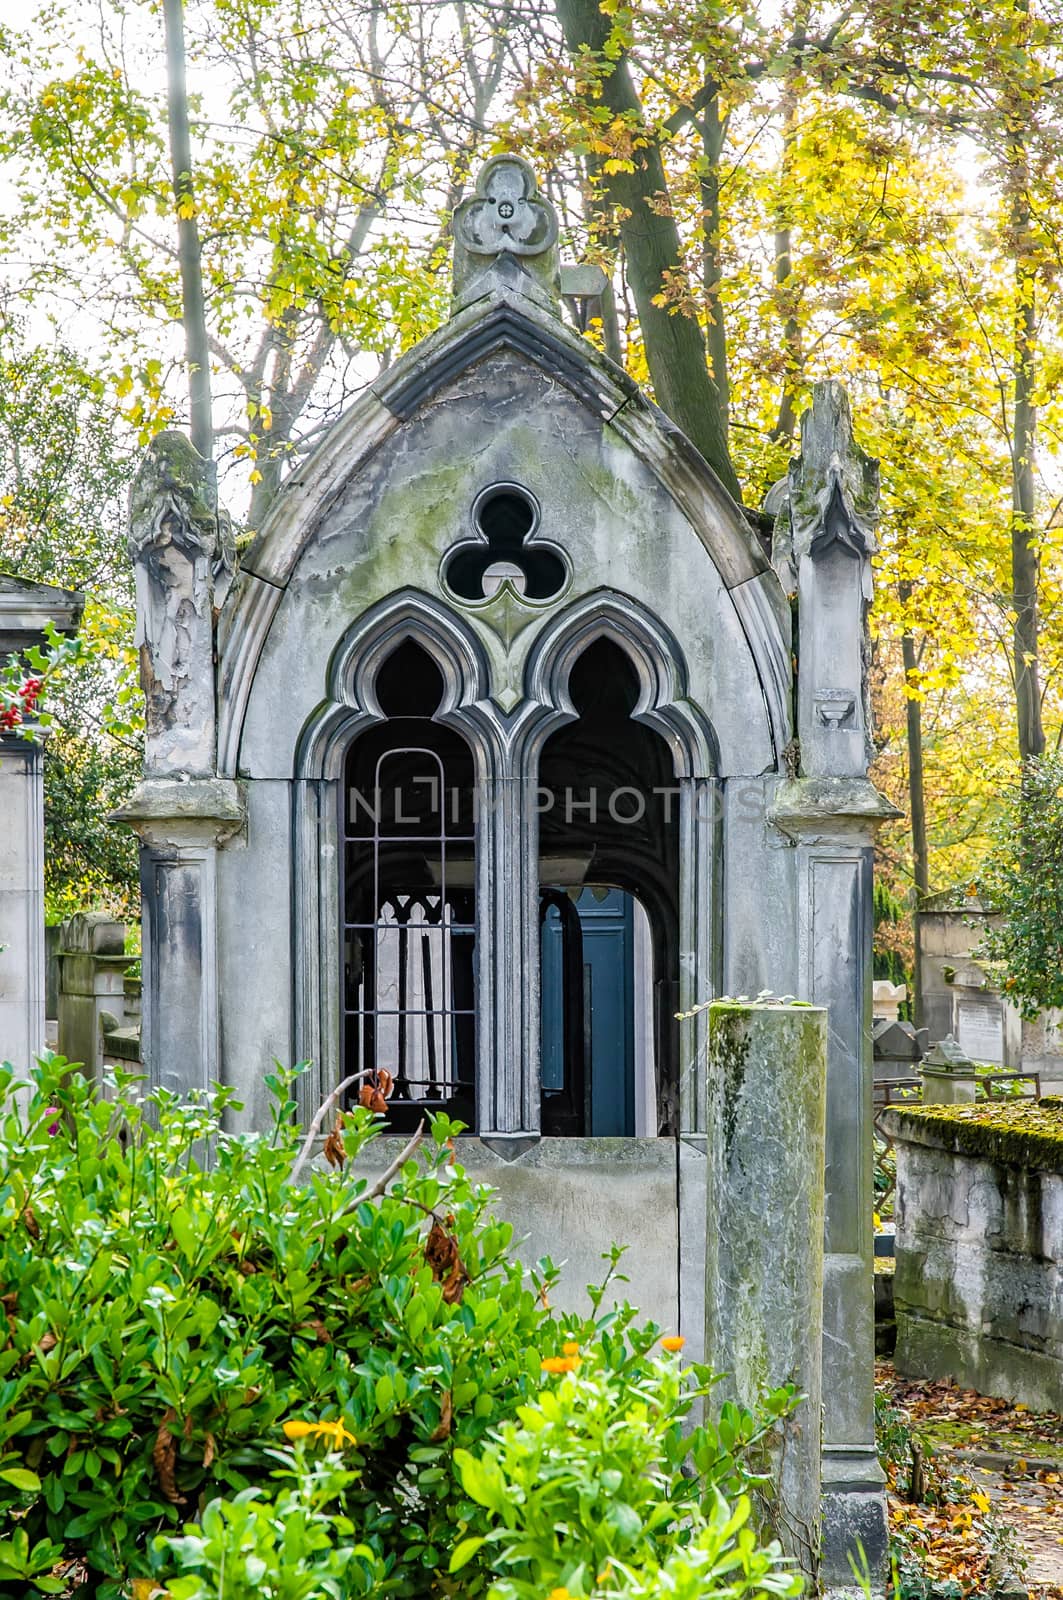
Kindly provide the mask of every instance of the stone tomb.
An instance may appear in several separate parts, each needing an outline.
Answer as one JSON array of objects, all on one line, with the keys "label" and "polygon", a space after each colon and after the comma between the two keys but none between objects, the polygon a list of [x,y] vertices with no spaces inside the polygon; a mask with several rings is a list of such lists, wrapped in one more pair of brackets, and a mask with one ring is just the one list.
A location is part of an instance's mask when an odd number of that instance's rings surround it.
[{"label": "stone tomb", "polygon": [[[462,1162],[497,1185],[528,1251],[571,1262],[567,1293],[576,1299],[614,1238],[630,1243],[630,1296],[702,1349],[706,1296],[706,1197],[712,1262],[741,1262],[739,1214],[718,1148],[705,1012],[677,1019],[714,995],[789,994],[830,1009],[824,1156],[765,1100],[762,1152],[743,1121],[744,1181],[763,1196],[795,1147],[805,1158],[824,1213],[822,1284],[811,1278],[823,1326],[823,1578],[847,1584],[855,1539],[879,1565],[886,1545],[881,1478],[874,1449],[870,1103],[871,852],[876,825],[895,812],[870,785],[865,625],[877,504],[877,466],[854,446],[846,395],[833,383],[818,387],[789,476],[774,492],[771,549],[679,430],[561,316],[556,219],[525,163],[509,155],[491,160],[456,215],[453,316],[379,378],[293,473],[237,567],[206,469],[179,434],[162,435],[140,471],[131,508],[148,731],[144,783],[123,814],[143,840],[145,1056],[153,1081],[187,1093],[221,1078],[240,1089],[247,1124],[263,1124],[271,1059],[311,1061],[299,1085],[305,1118],[342,1079],[385,1067],[395,1077],[388,1122],[398,1141],[432,1108],[463,1120]],[[819,1319],[798,1316],[807,1355],[796,1368],[819,1375]],[[749,1298],[750,1327],[773,1317],[771,1284]],[[778,1059],[774,1096],[787,1097],[789,1064]],[[709,1349],[737,1345],[713,1323]]]}]

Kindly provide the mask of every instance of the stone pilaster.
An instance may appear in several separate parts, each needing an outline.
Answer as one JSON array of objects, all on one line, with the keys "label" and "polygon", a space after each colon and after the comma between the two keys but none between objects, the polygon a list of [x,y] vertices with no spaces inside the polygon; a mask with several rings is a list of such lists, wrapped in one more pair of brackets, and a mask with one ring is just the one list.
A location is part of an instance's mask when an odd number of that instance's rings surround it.
[{"label": "stone pilaster", "polygon": [[245,812],[237,784],[216,774],[216,699],[213,620],[216,582],[224,587],[234,567],[230,521],[218,507],[213,464],[202,459],[184,435],[166,431],[151,442],[131,492],[128,546],[137,579],[137,632],[145,706],[144,782],[129,802],[113,814],[113,820],[131,825],[140,838],[143,933],[142,1053],[151,1084],[184,1095],[206,1088],[221,1077],[218,1010],[216,852],[243,825]]},{"label": "stone pilaster", "polygon": [[[29,729],[30,737],[0,734],[0,1061],[9,1061],[19,1075],[25,1074],[45,1046],[44,854],[43,745],[40,729]],[[48,624],[69,635],[78,631],[84,600],[80,593],[35,583],[0,572],[0,659],[44,645]]]},{"label": "stone pilaster", "polygon": [[823,1331],[823,1533],[821,1579],[827,1586],[853,1584],[849,1560],[861,1545],[875,1580],[883,1579],[888,1546],[882,1474],[876,1452],[874,1428],[874,1325],[873,1310],[871,968],[873,847],[876,827],[899,813],[865,778],[798,779],[779,787],[772,820],[795,844],[797,861],[798,997],[828,1010],[825,1188],[826,1192]]},{"label": "stone pilaster", "polygon": [[151,1084],[185,1096],[220,1080],[217,974],[217,915],[216,850],[244,825],[244,805],[238,786],[230,780],[207,778],[198,780],[158,779],[145,782],[130,802],[112,815],[135,829],[141,841],[141,880],[143,919],[143,986],[142,1053]]},{"label": "stone pilaster", "polygon": [[801,419],[801,453],[770,498],[777,514],[772,563],[797,603],[797,776],[777,790],[772,821],[796,846],[797,992],[802,999],[827,1008],[829,1021],[825,1181],[823,1513],[821,1580],[827,1587],[853,1588],[851,1564],[861,1548],[876,1586],[886,1580],[887,1536],[883,1483],[875,1446],[872,1244],[872,1015],[873,849],[876,826],[900,813],[866,779],[873,749],[871,740],[867,616],[872,594],[871,562],[878,519],[879,464],[856,446],[848,398],[840,383],[814,384],[811,406]]}]

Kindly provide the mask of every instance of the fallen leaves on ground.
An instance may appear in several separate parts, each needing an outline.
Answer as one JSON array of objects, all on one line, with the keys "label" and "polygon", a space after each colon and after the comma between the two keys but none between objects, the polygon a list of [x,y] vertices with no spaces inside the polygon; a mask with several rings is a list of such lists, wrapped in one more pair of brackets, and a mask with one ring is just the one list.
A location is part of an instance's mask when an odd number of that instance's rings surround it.
[{"label": "fallen leaves on ground", "polygon": [[877,1364],[877,1389],[910,1430],[930,1465],[928,1498],[934,1502],[913,1504],[909,1498],[910,1470],[904,1458],[886,1461],[891,1532],[917,1556],[928,1578],[938,1583],[955,1582],[966,1597],[988,1594],[1008,1569],[1024,1575],[1032,1600],[1063,1600],[1063,1486],[1058,1468],[1063,1458],[1063,1418],[1054,1413],[1032,1413],[1027,1407],[960,1388],[949,1381],[914,1380],[898,1376],[888,1361]]}]

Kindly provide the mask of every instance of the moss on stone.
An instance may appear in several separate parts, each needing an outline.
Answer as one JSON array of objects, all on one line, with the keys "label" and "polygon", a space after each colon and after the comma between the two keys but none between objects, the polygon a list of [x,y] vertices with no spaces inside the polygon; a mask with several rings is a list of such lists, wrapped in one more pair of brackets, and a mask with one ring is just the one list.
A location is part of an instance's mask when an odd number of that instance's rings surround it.
[{"label": "moss on stone", "polygon": [[966,1105],[946,1105],[896,1109],[897,1120],[903,1128],[930,1134],[945,1148],[1010,1166],[1029,1167],[1063,1173],[1063,1097],[1051,1097],[1038,1102],[1029,1101]]},{"label": "moss on stone", "polygon": [[750,1046],[748,1027],[752,1009],[748,1004],[726,1001],[713,1004],[710,1015],[710,1056],[712,1070],[718,1086],[723,1123],[725,1151],[730,1154],[737,1125],[739,1103],[745,1079],[746,1064]]}]

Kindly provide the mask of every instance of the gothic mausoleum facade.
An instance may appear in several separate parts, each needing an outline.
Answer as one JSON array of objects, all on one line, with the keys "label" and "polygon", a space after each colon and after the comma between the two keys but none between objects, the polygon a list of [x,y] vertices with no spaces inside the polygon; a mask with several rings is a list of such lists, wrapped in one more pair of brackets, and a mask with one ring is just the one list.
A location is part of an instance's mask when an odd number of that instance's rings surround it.
[{"label": "gothic mausoleum facade", "polygon": [[[374,383],[292,475],[238,565],[202,464],[179,434],[157,440],[135,486],[131,527],[148,729],[144,784],[123,813],[143,841],[145,1057],[153,1080],[183,1093],[219,1080],[238,1086],[248,1124],[264,1123],[271,1061],[311,1061],[300,1081],[305,1118],[344,1077],[384,1067],[393,1077],[388,1132],[404,1139],[430,1109],[465,1122],[463,1164],[496,1185],[529,1253],[568,1261],[569,1294],[600,1274],[600,1253],[622,1241],[631,1298],[702,1348],[706,1238],[707,1051],[701,1003],[716,995],[788,994],[828,1008],[823,1319],[824,1577],[844,1582],[855,1537],[874,1555],[884,1544],[881,1478],[874,1451],[869,1092],[871,873],[874,827],[893,811],[870,784],[865,638],[878,473],[853,443],[847,401],[835,384],[818,387],[789,477],[773,491],[774,539],[765,540],[678,429],[560,315],[556,220],[524,162],[495,157],[456,216],[453,316]],[[765,1120],[764,1149],[787,1134]]]}]

